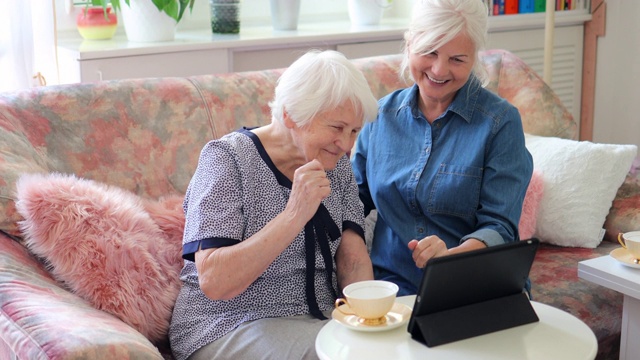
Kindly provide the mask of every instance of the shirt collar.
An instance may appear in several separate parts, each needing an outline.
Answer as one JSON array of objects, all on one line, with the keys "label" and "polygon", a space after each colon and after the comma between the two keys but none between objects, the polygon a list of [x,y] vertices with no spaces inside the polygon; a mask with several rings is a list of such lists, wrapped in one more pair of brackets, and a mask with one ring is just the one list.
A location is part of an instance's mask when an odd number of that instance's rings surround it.
[{"label": "shirt collar", "polygon": [[[475,75],[471,74],[468,80],[462,88],[458,90],[453,101],[441,117],[444,117],[449,111],[456,113],[466,121],[470,123],[480,94],[481,84],[479,80]],[[414,84],[410,89],[407,97],[403,101],[400,108],[407,106],[411,108],[414,117],[421,117],[417,104],[418,88],[417,84]]]}]

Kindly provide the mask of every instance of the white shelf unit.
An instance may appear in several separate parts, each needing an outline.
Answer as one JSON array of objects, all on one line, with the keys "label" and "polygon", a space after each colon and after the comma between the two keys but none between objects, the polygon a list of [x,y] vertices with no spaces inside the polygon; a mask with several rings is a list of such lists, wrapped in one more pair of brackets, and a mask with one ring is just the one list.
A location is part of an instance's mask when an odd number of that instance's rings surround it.
[{"label": "white shelf unit", "polygon": [[[83,41],[76,32],[60,33],[57,46],[60,83],[93,82],[103,80],[130,78],[171,76],[187,76],[285,67],[310,48],[339,50],[350,58],[399,53],[401,48],[403,35],[408,20],[404,18],[384,18],[380,25],[355,28],[346,20],[300,23],[297,31],[273,31],[270,26],[245,26],[237,35],[225,35],[211,34],[209,29],[201,30],[179,31],[174,41],[161,43],[129,43],[123,34],[106,41]],[[592,18],[587,10],[556,11],[556,20],[552,87],[571,111],[576,120],[580,120],[580,108],[582,61],[582,44],[584,23]],[[493,16],[489,20],[489,48],[504,48],[517,54],[541,74],[544,42],[545,13]]]}]

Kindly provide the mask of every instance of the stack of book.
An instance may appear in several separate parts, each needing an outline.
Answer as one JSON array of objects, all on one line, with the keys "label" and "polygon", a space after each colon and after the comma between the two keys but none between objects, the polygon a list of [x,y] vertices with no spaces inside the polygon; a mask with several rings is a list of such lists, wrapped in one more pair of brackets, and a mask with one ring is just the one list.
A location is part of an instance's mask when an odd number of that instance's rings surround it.
[{"label": "stack of book", "polygon": [[[541,12],[546,12],[546,0],[482,0],[486,4],[489,15],[500,15],[519,14]],[[547,0],[555,2],[555,7],[556,11],[587,9],[589,8],[589,0]]]}]

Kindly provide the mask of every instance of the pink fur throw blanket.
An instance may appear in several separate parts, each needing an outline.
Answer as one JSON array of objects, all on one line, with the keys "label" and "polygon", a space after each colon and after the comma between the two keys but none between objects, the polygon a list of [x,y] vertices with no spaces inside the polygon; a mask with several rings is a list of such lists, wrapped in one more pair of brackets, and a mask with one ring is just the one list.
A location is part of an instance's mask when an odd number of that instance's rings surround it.
[{"label": "pink fur throw blanket", "polygon": [[181,208],[183,196],[172,196],[155,201],[143,199],[128,191],[71,175],[55,174],[28,174],[21,177],[17,183],[17,195],[16,208],[24,220],[18,222],[27,246],[31,252],[45,260],[52,275],[65,286],[97,308],[114,315],[137,330],[154,343],[165,342],[172,311],[180,286],[179,274],[183,264],[181,257],[184,216]]},{"label": "pink fur throw blanket", "polygon": [[524,199],[522,212],[519,224],[519,233],[520,239],[528,239],[534,236],[535,234],[537,222],[537,214],[542,197],[543,196],[544,186],[542,175],[538,170],[534,170]]}]

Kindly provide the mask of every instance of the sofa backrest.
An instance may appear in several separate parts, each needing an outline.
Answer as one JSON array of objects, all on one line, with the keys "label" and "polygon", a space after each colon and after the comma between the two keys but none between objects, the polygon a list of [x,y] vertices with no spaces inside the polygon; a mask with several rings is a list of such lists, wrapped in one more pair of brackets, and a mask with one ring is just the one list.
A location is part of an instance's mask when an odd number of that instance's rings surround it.
[{"label": "sofa backrest", "polygon": [[[243,126],[252,127],[271,122],[269,105],[276,82],[283,69],[270,70],[177,78],[130,79],[84,84],[62,85],[36,88],[0,95],[0,230],[18,235],[16,221],[21,220],[14,207],[15,182],[22,173],[31,172],[72,174],[123,188],[143,197],[156,198],[172,194],[183,194],[195,169],[200,151],[205,143]],[[503,50],[491,50],[482,53],[481,58],[490,75],[490,88],[517,106],[521,112],[525,131],[533,134],[571,138],[575,136],[576,124],[558,98],[536,73],[514,55]],[[354,60],[370,83],[374,95],[379,98],[396,89],[407,86],[399,78],[397,73],[401,60],[401,55],[388,55]]]}]

